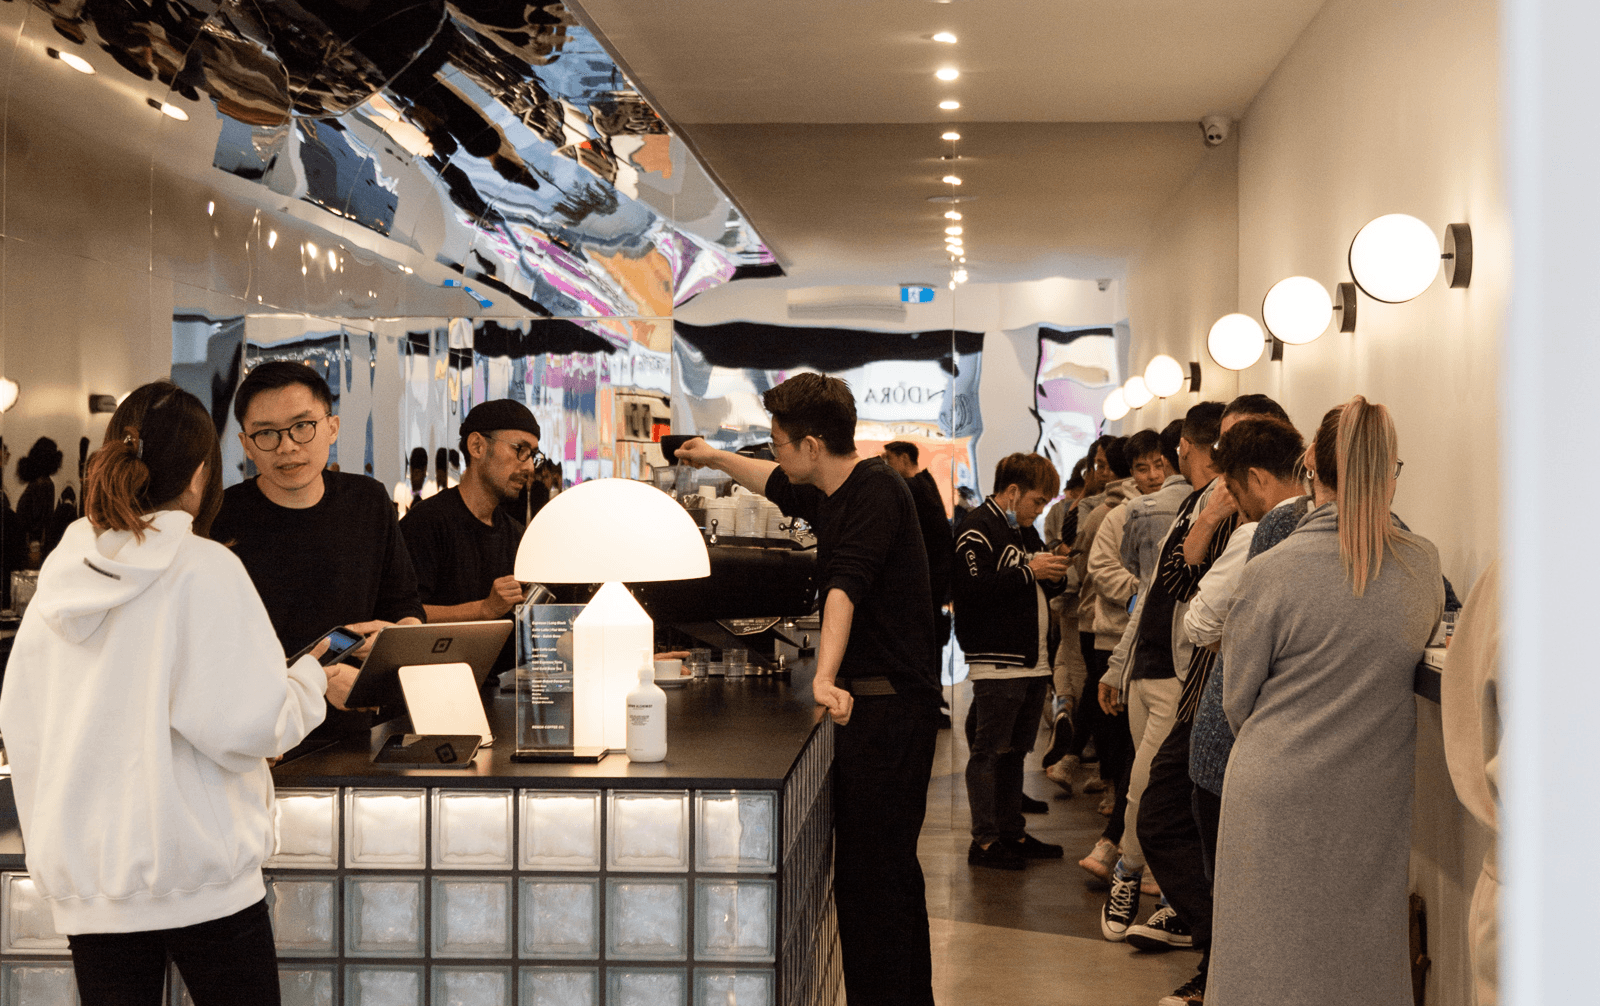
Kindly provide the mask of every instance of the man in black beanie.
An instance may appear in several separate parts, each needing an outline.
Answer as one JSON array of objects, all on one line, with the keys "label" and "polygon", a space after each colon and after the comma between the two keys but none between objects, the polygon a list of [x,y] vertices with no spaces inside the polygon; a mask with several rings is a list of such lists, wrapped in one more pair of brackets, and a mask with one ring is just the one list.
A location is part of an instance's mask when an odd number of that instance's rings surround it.
[{"label": "man in black beanie", "polygon": [[[518,401],[503,399],[483,403],[473,408],[460,425],[460,451],[467,464],[459,483],[413,505],[399,525],[417,573],[418,589],[429,622],[489,620],[505,617],[522,598],[523,586],[511,575],[524,526],[504,505],[518,498],[533,476],[539,454],[540,427],[531,412]],[[514,633],[492,669],[497,673],[515,666]]]}]

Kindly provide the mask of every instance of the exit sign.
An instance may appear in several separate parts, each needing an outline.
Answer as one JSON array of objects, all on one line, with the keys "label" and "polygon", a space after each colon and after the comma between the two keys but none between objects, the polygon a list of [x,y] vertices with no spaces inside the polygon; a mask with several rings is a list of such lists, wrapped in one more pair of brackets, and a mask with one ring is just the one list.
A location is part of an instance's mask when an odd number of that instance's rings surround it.
[{"label": "exit sign", "polygon": [[931,303],[934,299],[934,289],[930,286],[908,285],[900,286],[900,300],[905,303]]}]

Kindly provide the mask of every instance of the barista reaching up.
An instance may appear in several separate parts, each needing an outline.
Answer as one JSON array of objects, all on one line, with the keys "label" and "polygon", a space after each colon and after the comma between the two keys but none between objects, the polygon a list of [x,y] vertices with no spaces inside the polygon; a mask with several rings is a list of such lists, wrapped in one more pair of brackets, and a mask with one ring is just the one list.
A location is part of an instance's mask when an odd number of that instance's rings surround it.
[{"label": "barista reaching up", "polygon": [[[459,483],[415,504],[399,524],[417,574],[419,594],[430,622],[503,619],[522,598],[522,585],[511,575],[524,527],[509,509],[533,478],[539,455],[540,428],[532,412],[520,402],[504,399],[480,403],[460,423],[461,453],[468,463]],[[493,667],[496,674],[515,665],[515,638],[513,633]]]},{"label": "barista reaching up", "polygon": [[[297,652],[337,625],[370,635],[388,624],[421,624],[424,614],[413,569],[391,502],[381,483],[361,475],[326,470],[331,446],[337,439],[340,419],[332,414],[332,394],[326,382],[307,365],[275,360],[258,365],[243,379],[233,401],[244,451],[261,474],[226,490],[213,529],[213,538],[232,547],[252,579],[285,652]],[[331,707],[323,724],[312,735],[313,741],[363,732],[372,725],[368,714]]]},{"label": "barista reaching up", "polygon": [[912,496],[904,480],[880,458],[856,455],[854,398],[843,380],[804,372],[766,392],[762,401],[771,414],[773,463],[718,450],[695,438],[678,449],[675,457],[693,466],[717,468],[813,526],[818,539],[822,624],[812,691],[838,725],[834,768],[835,890],[846,992],[851,1003],[932,1005],[930,944],[923,875],[916,854],[938,729],[939,688],[927,557]]}]

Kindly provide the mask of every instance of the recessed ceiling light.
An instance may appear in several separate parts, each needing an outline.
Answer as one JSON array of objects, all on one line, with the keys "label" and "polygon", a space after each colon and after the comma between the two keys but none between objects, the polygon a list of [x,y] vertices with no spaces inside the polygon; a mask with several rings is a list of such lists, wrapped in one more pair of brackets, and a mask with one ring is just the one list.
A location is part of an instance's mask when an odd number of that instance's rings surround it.
[{"label": "recessed ceiling light", "polygon": [[184,110],[176,106],[151,98],[146,101],[151,106],[169,117],[179,121],[187,121],[190,117]]},{"label": "recessed ceiling light", "polygon": [[940,32],[932,35],[932,40],[939,42],[950,44],[954,44],[958,41],[957,36],[950,32]]},{"label": "recessed ceiling light", "polygon": [[948,235],[961,235],[963,232],[963,228],[959,226],[950,226],[945,228],[945,233]]},{"label": "recessed ceiling light", "polygon": [[960,74],[959,70],[953,67],[944,67],[936,71],[935,77],[942,81],[952,81],[959,78]]},{"label": "recessed ceiling light", "polygon": [[953,175],[947,175],[942,178],[942,181],[947,184],[959,186],[963,181],[960,177]]},{"label": "recessed ceiling light", "polygon": [[954,210],[949,210],[943,214],[945,218],[953,220],[961,220],[963,215],[959,212]]},{"label": "recessed ceiling light", "polygon": [[963,244],[963,239],[959,237],[950,237],[946,239],[947,244],[959,247]]},{"label": "recessed ceiling light", "polygon": [[215,206],[214,201],[208,201],[207,208],[208,216],[214,216]]},{"label": "recessed ceiling light", "polygon": [[961,264],[966,262],[966,258],[964,256],[960,256],[958,260]]},{"label": "recessed ceiling light", "polygon": [[269,233],[267,242],[269,249],[275,248],[276,242],[277,244],[278,235],[276,231],[272,229]]},{"label": "recessed ceiling light", "polygon": [[307,242],[304,247],[311,257],[314,258],[318,255],[318,247],[313,243]]},{"label": "recessed ceiling light", "polygon": [[954,131],[947,131],[941,135],[941,139],[949,141],[959,141],[962,135]]},{"label": "recessed ceiling light", "polygon": [[939,107],[944,110],[955,110],[960,108],[960,102],[953,100],[946,100],[939,103]]}]

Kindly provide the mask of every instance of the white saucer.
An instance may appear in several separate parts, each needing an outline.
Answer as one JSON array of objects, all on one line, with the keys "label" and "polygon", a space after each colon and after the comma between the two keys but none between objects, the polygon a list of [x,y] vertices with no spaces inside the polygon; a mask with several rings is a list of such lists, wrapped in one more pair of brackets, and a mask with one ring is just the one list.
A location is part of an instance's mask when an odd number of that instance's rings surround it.
[{"label": "white saucer", "polygon": [[683,688],[686,684],[694,678],[687,676],[681,676],[673,678],[658,678],[654,679],[654,683],[659,687],[666,689]]}]

